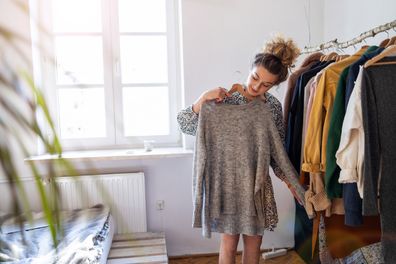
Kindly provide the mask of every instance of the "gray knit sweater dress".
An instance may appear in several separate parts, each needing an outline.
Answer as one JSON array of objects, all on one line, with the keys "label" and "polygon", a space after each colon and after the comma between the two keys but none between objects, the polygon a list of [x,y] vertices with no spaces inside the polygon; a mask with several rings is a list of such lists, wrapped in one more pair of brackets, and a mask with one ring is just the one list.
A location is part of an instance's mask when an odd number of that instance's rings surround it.
[{"label": "gray knit sweater dress", "polygon": [[[264,230],[274,230],[278,221],[278,217],[269,170],[270,163],[276,168],[275,173],[282,180],[304,201],[304,190],[298,182],[297,174],[287,156],[277,127],[274,121],[270,100],[270,95],[267,94],[267,100],[256,99],[250,102],[242,101],[242,96],[237,94],[221,104],[217,104],[212,101],[203,104],[198,118],[196,134],[196,141],[193,165],[193,227],[202,228],[203,237],[211,237],[211,232],[234,234],[263,235]],[[178,114],[179,124],[183,125],[187,124],[185,116],[188,108]]]}]

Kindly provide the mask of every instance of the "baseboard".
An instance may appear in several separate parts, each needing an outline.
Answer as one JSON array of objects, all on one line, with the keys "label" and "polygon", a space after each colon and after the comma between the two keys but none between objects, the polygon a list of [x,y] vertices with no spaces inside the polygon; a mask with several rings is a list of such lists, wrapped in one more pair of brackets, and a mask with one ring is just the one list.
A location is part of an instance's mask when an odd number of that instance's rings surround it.
[{"label": "baseboard", "polygon": [[[217,256],[220,254],[218,253],[201,253],[197,254],[189,254],[173,256],[168,256],[169,259],[176,259],[191,258],[206,257],[210,257]],[[271,251],[273,249],[261,249],[261,253],[263,253]],[[239,250],[238,252],[237,250],[237,255],[243,254],[241,253],[244,251]],[[290,251],[294,249],[292,248],[287,248],[286,247],[287,251]],[[277,249],[281,249],[279,248],[275,248],[275,250]]]}]

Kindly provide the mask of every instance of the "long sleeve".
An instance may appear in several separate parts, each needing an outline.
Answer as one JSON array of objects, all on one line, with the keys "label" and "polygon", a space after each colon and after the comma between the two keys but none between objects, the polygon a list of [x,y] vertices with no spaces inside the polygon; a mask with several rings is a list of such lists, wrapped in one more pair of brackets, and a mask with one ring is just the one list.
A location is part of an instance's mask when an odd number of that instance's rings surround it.
[{"label": "long sleeve", "polygon": [[312,77],[306,85],[304,91],[304,103],[303,118],[302,123],[303,121],[302,134],[301,155],[301,159],[300,161],[302,165],[302,163],[303,151],[305,139],[306,129],[305,123],[307,122],[307,113],[308,103],[311,91],[311,87],[314,82],[315,78],[316,77]]},{"label": "long sleeve", "polygon": [[328,124],[326,127],[324,123],[329,123],[329,119],[327,114],[329,110],[325,104],[325,89],[334,89],[334,87],[327,87],[330,86],[335,86],[334,82],[330,82],[329,77],[330,71],[325,71],[321,77],[318,84],[307,128],[305,141],[304,148],[304,161],[302,167],[302,171],[313,172],[319,172],[324,170],[325,155],[322,155],[322,151],[325,146],[325,141],[323,145],[322,142],[326,138],[327,140],[327,134]]},{"label": "long sleeve", "polygon": [[192,110],[192,105],[191,105],[186,108],[180,111],[177,116],[177,121],[179,125],[180,130],[184,133],[190,135],[195,136],[197,131],[199,115]]},{"label": "long sleeve", "polygon": [[[271,113],[281,140],[281,141],[283,145],[285,141],[285,132],[282,114],[282,106],[280,102],[273,96],[268,96],[268,100],[270,104]],[[282,170],[272,156],[271,155],[270,164],[270,165],[273,170],[275,175],[282,180],[285,180],[285,176]]]},{"label": "long sleeve", "polygon": [[205,169],[207,153],[206,152],[205,129],[205,115],[201,114],[199,118],[199,124],[196,135],[195,148],[193,163],[193,175],[192,184],[193,188],[192,192],[193,200],[193,227],[202,227],[202,218],[204,194],[205,178]]},{"label": "long sleeve", "polygon": [[337,164],[335,155],[340,143],[340,139],[342,128],[343,121],[345,116],[345,102],[346,78],[349,72],[349,66],[342,71],[338,83],[336,93],[333,106],[333,110],[331,114],[329,129],[326,146],[326,156],[325,187],[326,193],[329,199],[338,198],[342,198],[343,187],[338,181],[339,177],[340,169]]},{"label": "long sleeve", "polygon": [[[310,114],[312,109],[312,106],[316,92],[316,89],[319,81],[325,69],[324,69],[318,73],[314,78],[314,80],[311,84],[309,88],[310,89],[310,93],[307,105],[306,113],[305,115],[304,128],[305,132],[304,135],[306,134],[308,123],[310,118]],[[303,144],[302,149],[304,152],[304,146]],[[305,143],[305,140],[304,141]],[[302,156],[303,158],[303,155]]]},{"label": "long sleeve", "polygon": [[339,183],[357,183],[358,190],[361,198],[363,198],[363,182],[362,180],[364,152],[364,134],[362,116],[361,93],[362,71],[360,71],[350,97],[342,127],[342,130],[339,148],[336,153],[336,157],[337,163],[341,170],[339,179]]},{"label": "long sleeve", "polygon": [[364,69],[361,90],[363,126],[365,131],[364,166],[364,184],[363,207],[363,215],[374,215],[378,214],[377,197],[377,188],[379,180],[380,164],[380,148],[378,127],[377,114],[377,107],[375,99],[375,95],[372,89],[373,89],[370,79],[365,70]]},{"label": "long sleeve", "polygon": [[[277,175],[280,179],[286,183],[292,192],[296,199],[300,201],[305,207],[305,200],[304,196],[305,190],[301,185],[298,180],[298,175],[287,155],[286,151],[278,133],[277,134],[275,129],[270,129],[270,141],[271,145],[270,148],[271,157],[280,167],[282,171],[282,178]],[[273,124],[270,122],[271,126]]]}]

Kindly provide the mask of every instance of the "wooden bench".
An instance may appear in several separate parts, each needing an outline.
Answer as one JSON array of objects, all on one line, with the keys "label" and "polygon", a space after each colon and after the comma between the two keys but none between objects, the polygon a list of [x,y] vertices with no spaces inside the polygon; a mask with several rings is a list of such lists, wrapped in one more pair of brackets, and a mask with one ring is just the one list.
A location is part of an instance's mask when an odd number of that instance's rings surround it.
[{"label": "wooden bench", "polygon": [[113,241],[111,247],[107,261],[107,264],[124,264],[147,263],[168,263],[168,260],[166,248],[165,237],[164,233],[134,233],[128,234],[114,235]]}]

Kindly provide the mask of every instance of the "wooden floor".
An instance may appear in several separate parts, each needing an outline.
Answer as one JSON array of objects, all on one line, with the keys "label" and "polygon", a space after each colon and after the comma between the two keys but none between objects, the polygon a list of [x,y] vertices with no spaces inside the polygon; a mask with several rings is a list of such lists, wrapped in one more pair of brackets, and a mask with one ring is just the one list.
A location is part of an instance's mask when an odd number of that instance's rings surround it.
[{"label": "wooden floor", "polygon": [[[172,264],[217,264],[218,262],[218,256],[209,256],[205,257],[188,257],[184,258],[174,257],[169,257],[169,263]],[[261,258],[260,263],[261,264],[305,264],[305,262],[297,255],[295,251],[288,251],[287,255],[274,258],[273,259],[265,260]],[[236,263],[241,263],[241,255],[238,255],[237,258]]]},{"label": "wooden floor", "polygon": [[107,261],[107,264],[129,264],[146,263],[144,264],[155,263],[157,264],[162,263],[168,263],[168,259],[167,255],[165,237],[164,233],[160,233],[142,232],[143,233],[123,234],[115,235],[110,250]]}]

